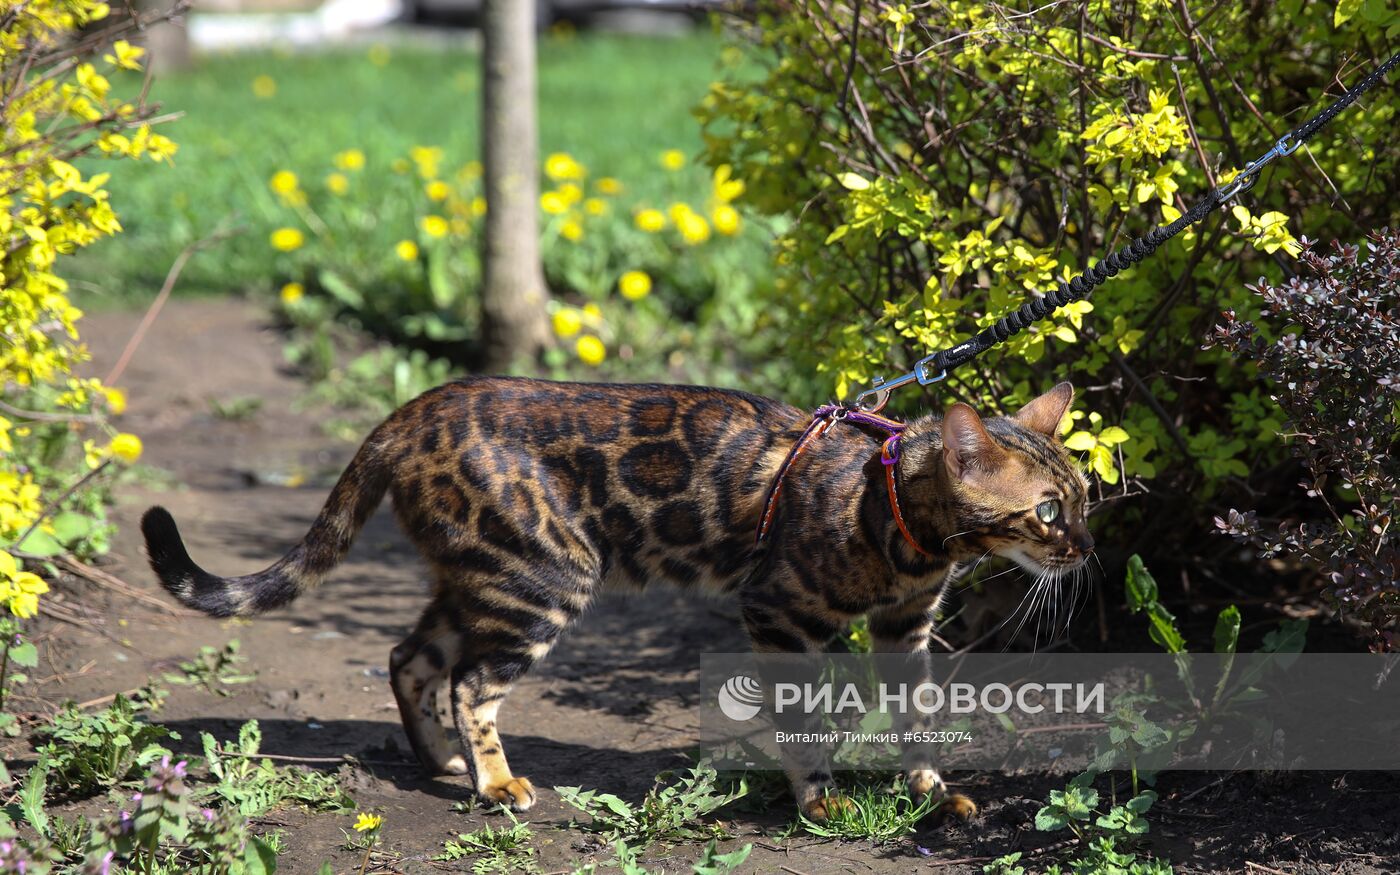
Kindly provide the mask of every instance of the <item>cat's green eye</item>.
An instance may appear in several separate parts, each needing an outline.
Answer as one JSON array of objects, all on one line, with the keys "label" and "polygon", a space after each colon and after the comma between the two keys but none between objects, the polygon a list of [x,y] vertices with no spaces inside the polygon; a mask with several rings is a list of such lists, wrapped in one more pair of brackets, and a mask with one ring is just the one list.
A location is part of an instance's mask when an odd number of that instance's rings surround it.
[{"label": "cat's green eye", "polygon": [[1060,502],[1055,499],[1050,499],[1039,504],[1036,508],[1036,514],[1039,520],[1043,523],[1048,524],[1053,522],[1059,518],[1061,509]]}]

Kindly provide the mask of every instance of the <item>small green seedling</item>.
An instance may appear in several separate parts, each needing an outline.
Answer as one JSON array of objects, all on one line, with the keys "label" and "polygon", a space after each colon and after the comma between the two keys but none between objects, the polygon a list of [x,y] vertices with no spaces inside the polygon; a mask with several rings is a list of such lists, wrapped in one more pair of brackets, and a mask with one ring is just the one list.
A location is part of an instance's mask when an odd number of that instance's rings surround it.
[{"label": "small green seedling", "polygon": [[749,790],[743,778],[730,791],[717,788],[718,774],[707,762],[702,761],[673,783],[666,783],[677,776],[669,772],[657,776],[657,783],[639,805],[633,805],[612,794],[572,787],[555,787],[564,802],[590,816],[591,821],[585,824],[574,821],[576,827],[602,834],[608,839],[640,844],[643,849],[658,840],[689,840],[726,837],[723,828],[716,824],[702,824],[701,820],[721,808],[745,796]]}]

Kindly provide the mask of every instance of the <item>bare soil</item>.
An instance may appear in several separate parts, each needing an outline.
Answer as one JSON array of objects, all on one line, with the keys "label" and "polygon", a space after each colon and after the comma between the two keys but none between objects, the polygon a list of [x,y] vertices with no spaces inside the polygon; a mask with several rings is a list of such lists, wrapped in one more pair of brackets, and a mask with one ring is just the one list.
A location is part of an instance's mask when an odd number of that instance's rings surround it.
[{"label": "bare soil", "polygon": [[[362,809],[384,814],[384,850],[374,872],[470,871],[470,862],[434,863],[445,839],[504,819],[500,815],[453,807],[472,796],[462,779],[426,779],[408,752],[385,673],[389,651],[408,631],[425,601],[421,567],[385,508],[369,523],[347,560],[321,589],[281,612],[251,622],[213,620],[73,580],[61,586],[52,601],[79,621],[45,620],[41,628],[45,656],[27,705],[38,711],[66,698],[81,702],[135,687],[206,645],[238,638],[257,678],[222,697],[178,686],[159,717],[182,734],[184,747],[194,753],[200,730],[230,738],[248,718],[261,721],[266,752],[334,771],[343,756],[356,758],[346,783]],[[116,519],[121,528],[107,569],[161,602],[167,601],[144,564],[136,521],[149,504],[161,502],[175,513],[195,560],[219,574],[239,574],[264,567],[301,536],[324,500],[326,485],[355,447],[324,436],[320,426],[329,411],[298,405],[307,387],[282,369],[281,339],[252,304],[232,300],[171,301],[120,381],[131,399],[121,425],[145,440],[144,462],[170,476],[120,490]],[[540,802],[528,815],[542,872],[568,871],[578,861],[608,859],[593,837],[569,826],[573,813],[550,788],[559,785],[593,786],[637,801],[659,771],[686,767],[696,739],[699,653],[744,648],[735,608],[659,588],[639,596],[606,595],[506,702],[500,722],[511,764],[542,789]],[[1305,773],[1274,776],[1179,773],[1162,776],[1147,847],[1191,873],[1400,873],[1400,778],[1378,773]],[[1055,859],[1032,822],[1040,799],[1057,784],[1049,776],[955,773],[949,782],[981,803],[983,816],[969,825],[927,821],[910,839],[882,846],[778,836],[792,819],[790,799],[759,815],[739,811],[722,818],[735,837],[725,848],[753,841],[755,851],[740,871],[801,875],[927,871],[975,874],[990,857],[1026,849],[1030,872]],[[342,849],[349,816],[278,811],[262,825],[286,833],[285,873],[312,873],[326,859],[340,872],[358,871],[360,854]],[[99,375],[119,354],[141,314],[115,312],[92,315],[83,324]],[[654,871],[688,872],[700,845],[654,846],[643,858]],[[245,421],[218,418],[209,404],[254,395],[263,406]],[[17,748],[6,758],[26,760],[28,748]]]}]

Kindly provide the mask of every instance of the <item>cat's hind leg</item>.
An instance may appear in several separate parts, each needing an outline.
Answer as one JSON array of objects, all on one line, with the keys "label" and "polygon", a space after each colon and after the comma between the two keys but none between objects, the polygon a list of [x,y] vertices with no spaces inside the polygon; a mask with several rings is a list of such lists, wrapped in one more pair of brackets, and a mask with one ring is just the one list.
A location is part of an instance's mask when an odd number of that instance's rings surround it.
[{"label": "cat's hind leg", "polygon": [[469,575],[451,590],[455,620],[461,633],[460,654],[451,671],[452,713],[474,778],[477,795],[485,802],[505,804],[515,811],[526,811],[536,802],[536,793],[530,779],[515,776],[509,767],[496,723],[501,703],[515,682],[548,653],[565,626],[583,610],[596,586],[595,577],[577,570],[535,569],[505,577],[485,578]]},{"label": "cat's hind leg", "polygon": [[412,749],[422,765],[432,775],[460,775],[468,773],[468,765],[464,756],[449,740],[436,711],[437,693],[458,658],[458,635],[446,622],[436,600],[424,613],[413,633],[390,652],[391,684],[404,728]]},{"label": "cat's hind leg", "polygon": [[[741,613],[755,654],[821,654],[826,642],[837,634],[847,618],[832,613],[807,599],[794,574],[774,574],[764,581],[752,583],[745,592]],[[807,745],[787,744],[782,747],[783,765],[799,808],[805,816],[817,821],[825,821],[842,809],[850,809],[851,802],[836,790],[830,762],[830,751],[826,745],[818,743]],[[785,711],[774,715],[780,730],[818,734],[822,728],[817,715],[795,715]],[[820,664],[814,659],[813,666],[819,668]]]},{"label": "cat's hind leg", "polygon": [[[899,604],[872,611],[868,616],[873,652],[887,654],[905,654],[908,658],[905,668],[919,675],[916,684],[933,680],[928,651],[935,615],[944,590],[938,592],[911,598]],[[940,804],[940,811],[961,820],[969,820],[977,814],[977,805],[963,794],[949,794],[936,766],[936,754],[932,744],[906,743],[903,747],[903,762],[907,787],[915,798],[930,797]],[[913,708],[895,714],[895,730],[903,739],[907,732],[931,733],[934,728],[931,717]]]}]

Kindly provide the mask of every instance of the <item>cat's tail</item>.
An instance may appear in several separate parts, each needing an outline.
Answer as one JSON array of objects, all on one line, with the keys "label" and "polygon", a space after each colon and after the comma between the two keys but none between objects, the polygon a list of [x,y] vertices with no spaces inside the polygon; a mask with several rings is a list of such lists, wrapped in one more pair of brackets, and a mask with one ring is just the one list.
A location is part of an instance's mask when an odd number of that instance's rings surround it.
[{"label": "cat's tail", "polygon": [[150,564],[163,586],[184,605],[217,617],[249,616],[284,606],[319,582],[343,558],[361,527],[379,504],[390,482],[390,469],[384,458],[388,436],[382,427],[367,439],[335,486],[311,528],[297,545],[267,569],[240,577],[222,578],[209,573],[193,562],[184,545],[172,515],[161,506],[151,507],[143,516],[141,525]]}]

